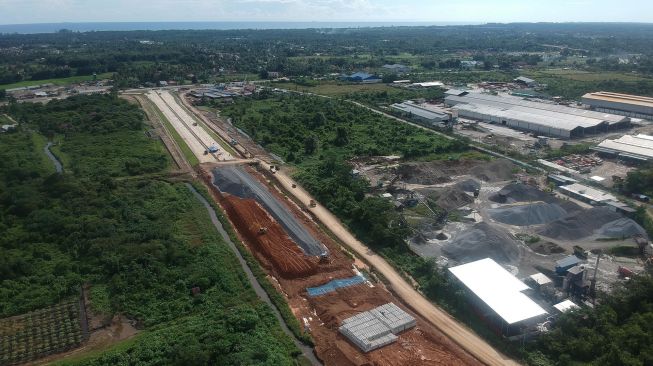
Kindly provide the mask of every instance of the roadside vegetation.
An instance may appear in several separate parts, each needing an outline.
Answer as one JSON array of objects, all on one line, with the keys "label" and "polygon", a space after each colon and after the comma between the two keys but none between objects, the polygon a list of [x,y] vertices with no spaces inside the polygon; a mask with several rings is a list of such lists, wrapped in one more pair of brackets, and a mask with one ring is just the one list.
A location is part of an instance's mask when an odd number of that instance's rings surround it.
[{"label": "roadside vegetation", "polygon": [[[103,365],[108,364],[226,364],[260,364],[293,365],[299,351],[282,331],[268,306],[260,301],[251,288],[235,257],[212,226],[206,211],[183,184],[150,179],[121,179],[149,172],[164,172],[168,161],[157,141],[146,137],[142,114],[137,108],[114,96],[76,98],[41,106],[34,104],[11,105],[5,108],[22,123],[16,132],[0,134],[0,227],[4,233],[0,239],[3,255],[0,260],[0,317],[7,317],[50,306],[78,294],[83,283],[91,286],[90,296],[97,299],[96,310],[122,314],[133,320],[142,332],[136,339],[105,353],[79,358],[63,364]],[[76,168],[66,169],[64,174],[54,174],[33,144],[30,130],[55,133],[67,157],[64,161]],[[131,141],[129,147],[118,142],[119,152],[92,148],[92,144],[80,143],[86,139],[103,146],[116,145],[116,138]],[[144,159],[143,166],[133,168],[133,162]],[[95,114],[102,111],[116,111],[99,117]],[[191,290],[198,287],[201,292],[193,297]]]}]

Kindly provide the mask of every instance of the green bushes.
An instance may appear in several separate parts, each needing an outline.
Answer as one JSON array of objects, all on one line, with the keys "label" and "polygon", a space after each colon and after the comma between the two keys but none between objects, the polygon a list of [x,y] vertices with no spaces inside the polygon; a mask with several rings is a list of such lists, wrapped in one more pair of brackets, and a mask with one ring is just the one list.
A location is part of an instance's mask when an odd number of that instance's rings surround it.
[{"label": "green bushes", "polygon": [[[124,123],[111,132],[97,132],[94,126],[81,123],[61,137],[60,146],[70,167],[64,174],[49,174],[46,160],[32,158],[43,151],[33,149],[33,140],[27,132],[0,135],[0,242],[0,276],[0,317],[10,316],[50,305],[78,292],[81,284],[92,283],[90,295],[96,309],[110,314],[121,313],[136,321],[137,327],[147,329],[135,342],[95,358],[79,361],[88,364],[187,364],[193,358],[193,364],[266,364],[292,365],[298,352],[291,339],[284,334],[267,306],[257,298],[236,258],[212,226],[206,211],[184,185],[149,179],[122,179],[127,175],[145,172],[161,173],[166,166],[158,141],[144,137],[140,120],[138,129]],[[36,127],[38,121],[58,112],[34,105],[34,111],[27,104],[20,107],[29,118],[22,127]],[[132,163],[146,156],[163,157],[155,164],[138,166]],[[114,153],[93,147],[93,145],[128,145]],[[190,289],[198,285],[202,293],[193,297]],[[123,104],[119,99],[110,99],[110,103]],[[88,97],[84,104],[98,100]]]}]

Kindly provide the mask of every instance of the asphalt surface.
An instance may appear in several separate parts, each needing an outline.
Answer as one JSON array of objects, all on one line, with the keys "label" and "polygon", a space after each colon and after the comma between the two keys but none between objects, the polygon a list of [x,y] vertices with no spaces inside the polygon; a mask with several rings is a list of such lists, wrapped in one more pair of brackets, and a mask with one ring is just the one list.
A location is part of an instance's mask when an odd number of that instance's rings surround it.
[{"label": "asphalt surface", "polygon": [[246,262],[226,231],[225,231],[214,210],[207,200],[194,189],[190,184],[186,184],[188,188],[193,194],[206,208],[210,216],[211,221],[223,239],[236,256],[249,281],[258,297],[269,305],[280,324],[283,331],[291,337],[296,345],[302,352],[303,356],[310,360],[312,365],[322,365],[315,355],[312,348],[305,345],[295,338],[291,331],[290,331],[278,310],[271,301],[268,295],[262,287],[254,275]]},{"label": "asphalt surface", "polygon": [[278,200],[267,188],[263,187],[261,183],[240,167],[236,166],[223,166],[213,170],[214,180],[214,185],[222,192],[231,194],[241,198],[249,198],[254,199],[262,205],[286,231],[289,235],[307,255],[318,256],[328,252],[325,246],[314,238],[307,230]]}]

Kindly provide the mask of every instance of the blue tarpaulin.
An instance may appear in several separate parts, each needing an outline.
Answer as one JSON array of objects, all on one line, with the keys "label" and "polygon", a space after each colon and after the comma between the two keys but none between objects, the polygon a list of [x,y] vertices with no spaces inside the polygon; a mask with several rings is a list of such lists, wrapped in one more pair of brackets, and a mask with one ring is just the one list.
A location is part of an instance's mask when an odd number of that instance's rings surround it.
[{"label": "blue tarpaulin", "polygon": [[308,296],[313,297],[320,296],[335,291],[339,288],[343,288],[363,283],[367,280],[363,275],[358,275],[350,278],[340,279],[336,279],[329,282],[321,286],[317,287],[307,288]]}]

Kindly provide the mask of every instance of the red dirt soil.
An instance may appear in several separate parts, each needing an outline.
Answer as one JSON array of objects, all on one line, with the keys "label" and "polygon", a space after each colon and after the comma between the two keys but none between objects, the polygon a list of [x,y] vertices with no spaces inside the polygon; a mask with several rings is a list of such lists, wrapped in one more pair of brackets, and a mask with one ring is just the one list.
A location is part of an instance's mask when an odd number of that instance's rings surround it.
[{"label": "red dirt soil", "polygon": [[[266,178],[267,171],[258,171],[247,167],[248,172],[266,186],[276,197],[314,237],[327,246],[330,256],[326,262],[306,256],[290,238],[282,250],[289,256],[295,256],[300,259],[308,259],[315,267],[313,274],[299,277],[284,276],[282,272],[288,257],[278,264],[272,259],[280,256],[266,255],[259,247],[260,239],[257,235],[261,222],[252,223],[250,218],[243,219],[238,216],[250,217],[250,210],[262,210],[266,214],[254,213],[256,220],[274,220],[262,207],[221,193],[214,185],[211,172],[200,167],[199,174],[215,199],[225,210],[239,237],[268,272],[270,281],[287,298],[288,304],[299,321],[307,327],[314,340],[316,354],[327,366],[426,365],[481,365],[478,361],[440,331],[418,316],[388,290],[383,283],[374,283],[373,287],[363,284],[335,291],[323,296],[311,298],[307,295],[306,288],[320,286],[331,280],[353,276],[354,259],[345,253],[342,246],[331,237],[296,204]],[[417,319],[417,326],[400,334],[397,342],[367,353],[362,352],[337,331],[343,319],[392,301]],[[273,252],[279,250],[276,241],[271,248]],[[264,221],[268,228],[268,235],[272,226],[269,221]],[[289,243],[295,246],[292,250],[285,247]],[[287,236],[279,224],[274,224]]]},{"label": "red dirt soil", "polygon": [[252,199],[242,199],[232,196],[223,197],[222,203],[237,230],[243,235],[257,256],[267,259],[272,263],[282,277],[287,278],[307,277],[317,272],[316,260],[306,256],[298,246],[286,233],[283,229],[268,213],[259,203]]}]

